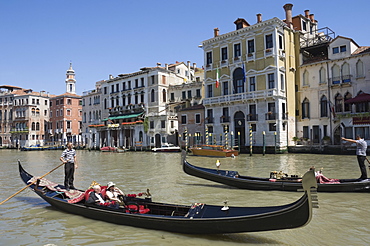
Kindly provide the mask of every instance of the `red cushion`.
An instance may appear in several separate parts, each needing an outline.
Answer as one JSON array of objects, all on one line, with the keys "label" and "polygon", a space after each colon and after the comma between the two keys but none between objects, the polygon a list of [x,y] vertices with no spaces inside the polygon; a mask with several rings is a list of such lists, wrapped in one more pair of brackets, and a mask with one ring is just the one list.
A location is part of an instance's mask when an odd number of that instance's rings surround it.
[{"label": "red cushion", "polygon": [[[106,192],[107,186],[101,186],[101,191],[102,197],[105,201],[106,196]],[[86,201],[87,201],[91,192],[95,190],[92,189],[89,189],[85,191],[85,196],[84,194],[85,200]]]},{"label": "red cushion", "polygon": [[[131,213],[137,213],[144,214],[149,212],[151,210],[147,208],[146,209],[143,205],[139,205],[139,211],[137,212],[132,212],[131,210]],[[137,206],[135,205],[129,205],[125,207],[127,208],[126,211],[128,213],[130,213],[130,210],[129,209],[133,210],[137,210]]]}]

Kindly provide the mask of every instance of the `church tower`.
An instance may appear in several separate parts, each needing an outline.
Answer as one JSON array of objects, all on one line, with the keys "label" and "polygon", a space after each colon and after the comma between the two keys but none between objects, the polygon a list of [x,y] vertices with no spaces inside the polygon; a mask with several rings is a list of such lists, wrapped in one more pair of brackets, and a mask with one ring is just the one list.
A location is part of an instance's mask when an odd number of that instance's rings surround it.
[{"label": "church tower", "polygon": [[66,92],[69,93],[76,94],[75,85],[76,82],[75,77],[75,73],[72,67],[72,63],[70,63],[70,66],[68,70],[67,69],[66,78]]}]

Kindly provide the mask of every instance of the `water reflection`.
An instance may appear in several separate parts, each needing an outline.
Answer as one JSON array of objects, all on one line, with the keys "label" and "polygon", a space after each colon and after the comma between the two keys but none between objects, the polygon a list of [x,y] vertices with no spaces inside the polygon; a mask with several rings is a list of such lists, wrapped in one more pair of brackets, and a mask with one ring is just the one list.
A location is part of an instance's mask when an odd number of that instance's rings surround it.
[{"label": "water reflection", "polygon": [[[370,194],[336,193],[319,193],[319,209],[314,210],[313,220],[307,226],[292,230],[224,235],[185,235],[116,225],[92,220],[53,209],[28,189],[7,202],[0,207],[1,214],[0,231],[0,245],[43,245],[47,244],[64,245],[223,245],[239,245],[243,243],[254,245],[366,245],[370,238],[368,231],[368,222],[370,218],[367,207],[370,202]],[[300,197],[302,193],[273,191],[251,191],[237,189],[187,175],[182,170],[179,153],[158,153],[142,152],[108,153],[77,151],[79,166],[75,176],[75,185],[80,188],[87,188],[94,180],[104,185],[111,180],[126,193],[138,193],[150,188],[154,201],[184,204],[189,205],[194,202],[201,202],[209,204],[222,205],[224,200],[228,200],[230,206],[270,206],[289,203]],[[324,174],[331,178],[358,178],[360,173],[355,156],[314,155],[302,154],[285,154],[283,155],[241,155],[236,158],[220,159],[222,169],[236,170],[245,175],[268,177],[271,170],[281,171],[288,173],[304,173],[310,166],[323,167]],[[62,151],[25,152],[12,150],[1,150],[0,183],[4,188],[0,194],[1,201],[25,186],[18,176],[17,159],[20,159],[26,170],[35,175],[41,176],[60,164],[59,159]],[[189,163],[214,169],[217,159],[201,157],[188,156]],[[61,184],[64,178],[63,169],[60,168],[46,177]]]}]

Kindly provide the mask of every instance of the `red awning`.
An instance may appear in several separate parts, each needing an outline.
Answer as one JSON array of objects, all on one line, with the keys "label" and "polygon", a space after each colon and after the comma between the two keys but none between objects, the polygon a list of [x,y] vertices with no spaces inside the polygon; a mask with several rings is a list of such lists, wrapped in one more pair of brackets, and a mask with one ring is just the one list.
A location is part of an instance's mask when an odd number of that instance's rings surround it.
[{"label": "red awning", "polygon": [[370,94],[364,93],[362,93],[353,98],[346,100],[345,103],[350,104],[357,103],[370,102]]}]

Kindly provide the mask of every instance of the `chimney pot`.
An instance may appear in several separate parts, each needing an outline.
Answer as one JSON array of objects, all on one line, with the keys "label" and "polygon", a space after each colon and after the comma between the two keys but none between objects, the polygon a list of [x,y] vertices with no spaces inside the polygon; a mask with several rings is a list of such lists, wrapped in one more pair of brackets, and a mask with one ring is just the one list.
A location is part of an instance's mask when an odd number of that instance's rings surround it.
[{"label": "chimney pot", "polygon": [[305,17],[308,18],[309,18],[309,13],[310,11],[309,10],[305,10],[304,13],[305,13]]},{"label": "chimney pot", "polygon": [[214,28],[214,37],[220,36],[219,35],[219,29],[218,28]]},{"label": "chimney pot", "polygon": [[262,14],[258,13],[260,14],[257,14],[257,23],[263,22],[262,21]]},{"label": "chimney pot", "polygon": [[286,19],[285,21],[288,26],[288,27],[292,28],[292,10],[293,4],[288,3],[283,6],[283,7],[286,13]]},{"label": "chimney pot", "polygon": [[314,14],[310,14],[309,17],[309,18],[311,21],[312,22],[316,21],[314,19]]}]

